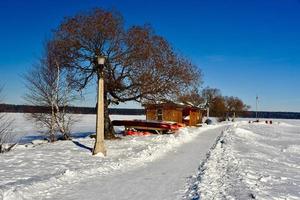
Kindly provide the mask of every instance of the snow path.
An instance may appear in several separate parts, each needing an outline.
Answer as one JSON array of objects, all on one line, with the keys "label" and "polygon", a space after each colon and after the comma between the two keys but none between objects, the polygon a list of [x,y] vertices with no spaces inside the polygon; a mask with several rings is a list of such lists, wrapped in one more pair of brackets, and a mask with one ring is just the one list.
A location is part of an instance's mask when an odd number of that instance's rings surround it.
[{"label": "snow path", "polygon": [[93,178],[87,179],[83,182],[65,186],[57,190],[51,199],[112,199],[116,199],[120,200],[125,199],[141,199],[145,200],[150,199],[162,199],[167,200],[182,199],[185,191],[184,191],[188,178],[197,172],[197,169],[201,161],[206,158],[206,154],[215,142],[217,138],[225,128],[225,126],[205,131],[197,136],[194,140],[181,146],[174,151],[169,152],[163,157],[136,169],[124,173],[118,172],[108,175],[100,176]]}]

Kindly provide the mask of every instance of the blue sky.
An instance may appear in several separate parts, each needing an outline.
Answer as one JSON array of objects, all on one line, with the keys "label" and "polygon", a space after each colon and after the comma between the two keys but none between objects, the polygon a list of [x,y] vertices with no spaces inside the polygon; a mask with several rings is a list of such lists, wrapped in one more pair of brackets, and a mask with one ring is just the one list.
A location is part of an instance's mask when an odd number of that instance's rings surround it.
[{"label": "blue sky", "polygon": [[[25,1],[3,0],[0,4],[0,83],[5,85],[5,102],[19,104],[24,102],[22,96],[26,92],[21,76],[37,59],[41,54],[44,41],[51,35],[51,30],[57,27],[64,17],[73,15],[78,12],[96,7],[115,8],[123,14],[126,25],[150,23],[157,33],[168,39],[177,50],[188,57],[201,68],[204,74],[204,86],[220,88],[224,95],[238,96],[255,109],[255,97],[257,93],[260,97],[260,110],[275,111],[300,111],[300,91],[299,87],[300,65],[300,0],[202,0],[168,1],[154,0],[150,1],[126,0],[55,0],[49,1],[43,0],[37,1],[29,0]],[[94,90],[90,89],[83,105],[95,106],[95,97]]]}]

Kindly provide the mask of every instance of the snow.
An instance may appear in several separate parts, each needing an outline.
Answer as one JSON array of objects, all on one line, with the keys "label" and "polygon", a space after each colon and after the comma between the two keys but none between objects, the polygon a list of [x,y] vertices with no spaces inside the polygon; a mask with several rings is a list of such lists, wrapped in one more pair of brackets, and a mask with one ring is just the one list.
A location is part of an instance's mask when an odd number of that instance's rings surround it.
[{"label": "snow", "polygon": [[[202,199],[246,199],[295,200],[300,198],[300,120],[272,120],[274,124],[266,124],[263,119],[260,123],[248,123],[249,119],[239,119],[234,122],[216,123],[198,128],[183,128],[175,135],[127,136],[119,140],[105,141],[107,156],[92,156],[91,150],[95,141],[88,136],[95,131],[95,115],[76,115],[78,121],[72,129],[73,141],[59,141],[52,144],[45,142],[43,132],[26,120],[24,114],[10,114],[10,117],[15,119],[15,132],[20,143],[10,152],[0,155],[0,199],[8,200],[13,199],[144,199]],[[145,116],[126,116],[112,115],[111,119],[145,119]],[[121,131],[123,127],[117,127],[116,131]]]},{"label": "snow", "polygon": [[221,125],[214,127],[207,127],[201,131],[199,128],[188,129],[184,129],[178,136],[169,138],[167,142],[160,143],[163,137],[155,138],[155,141],[161,144],[148,151],[148,155],[144,157],[140,167],[132,166],[123,170],[118,170],[105,176],[98,176],[85,179],[85,184],[80,183],[74,184],[63,191],[59,190],[50,199],[121,199],[145,199],[143,200],[162,199],[167,200],[182,199],[184,192],[184,188],[187,177],[196,172],[199,162],[205,155],[207,151],[220,133],[223,128]]},{"label": "snow", "polygon": [[[22,144],[30,142],[33,140],[42,140],[46,137],[44,133],[44,130],[34,125],[34,122],[30,121],[27,114],[17,113],[7,113],[8,118],[13,119],[14,123],[13,132],[15,136],[14,140]],[[78,115],[73,115],[76,122],[71,128],[71,131],[74,137],[85,137],[95,132],[96,116],[91,114],[76,114]],[[145,119],[145,115],[111,115],[111,120],[128,119],[128,120],[135,119],[141,119],[141,120]],[[116,131],[120,131],[124,128],[120,127],[115,127]]]},{"label": "snow", "polygon": [[[92,133],[94,129],[94,115],[88,116],[89,115],[80,116],[84,120],[78,124],[73,129],[73,134],[76,137],[71,141],[59,141],[52,144],[43,144],[35,134],[39,133],[25,121],[20,114],[16,114],[18,119],[18,123],[28,130],[32,130],[32,134],[24,134],[24,137],[19,136],[24,143],[19,145],[11,152],[1,155],[0,160],[0,199],[67,199],[80,199],[88,193],[93,196],[89,199],[98,199],[99,192],[95,191],[90,192],[81,188],[89,189],[88,183],[96,182],[99,189],[105,184],[107,188],[115,188],[115,182],[122,176],[124,180],[131,180],[134,174],[139,173],[132,171],[141,169],[139,177],[143,180],[150,171],[154,172],[153,168],[157,168],[157,175],[161,175],[162,168],[168,172],[176,172],[176,168],[180,167],[183,160],[186,156],[184,152],[179,155],[176,160],[174,154],[183,146],[196,156],[202,152],[203,156],[215,140],[216,135],[219,135],[220,131],[213,131],[213,135],[206,131],[211,129],[215,129],[224,125],[212,126],[208,126],[201,128],[187,128],[181,129],[179,133],[174,135],[155,135],[143,137],[133,137],[135,136],[124,137],[120,140],[105,141],[105,143],[108,153],[106,157],[91,156],[91,149],[94,143],[93,139],[86,137],[87,133]],[[184,187],[186,177],[196,172],[200,157],[192,161],[191,157],[185,162],[190,168],[184,167],[168,179],[170,184],[169,193],[158,193],[157,196],[168,196]],[[204,148],[195,143],[193,149],[189,148],[190,143],[196,138],[202,135],[206,135],[205,140],[198,139],[208,147]],[[162,187],[160,186],[165,178],[154,178],[153,184],[162,189],[161,192],[165,191],[168,187],[168,184]],[[118,195],[120,200],[123,194],[113,192],[108,195],[107,200],[112,195]],[[132,116],[112,116],[113,119],[120,118],[137,118]],[[176,182],[180,171],[184,171],[180,183]],[[161,159],[170,153],[170,163],[163,159]],[[136,190],[144,186],[137,181]],[[30,138],[35,138],[34,142],[26,143]],[[149,199],[154,195],[152,190],[148,195]],[[76,190],[70,191],[69,189],[76,186]],[[145,116],[136,116],[141,120]],[[168,165],[159,164],[158,160]],[[194,163],[193,165],[188,164],[188,160]],[[198,151],[194,151],[196,147],[198,147]],[[127,185],[126,181],[121,184]],[[126,187],[132,188],[130,184]],[[63,196],[56,196],[61,193]],[[107,179],[112,181],[102,181]],[[174,167],[173,171],[169,168]],[[102,191],[101,195],[105,195]]]},{"label": "snow", "polygon": [[200,165],[198,173],[191,180],[187,188],[186,199],[261,199],[280,200],[278,199],[293,200],[300,199],[300,121],[294,120],[273,120],[275,122],[271,125],[264,122],[250,124],[244,121],[237,122],[230,126],[221,136],[217,144],[210,152],[207,160]]}]

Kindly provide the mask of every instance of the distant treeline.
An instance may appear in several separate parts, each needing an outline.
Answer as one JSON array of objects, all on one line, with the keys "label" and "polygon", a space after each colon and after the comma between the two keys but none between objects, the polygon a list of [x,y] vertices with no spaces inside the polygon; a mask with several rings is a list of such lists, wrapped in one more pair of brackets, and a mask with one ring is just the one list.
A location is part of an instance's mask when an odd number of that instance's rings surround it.
[{"label": "distant treeline", "polygon": [[[37,106],[23,105],[1,104],[0,105],[0,112],[21,113],[50,113],[50,108],[46,107]],[[292,119],[300,119],[300,113],[294,112],[271,112],[262,111],[258,112],[258,117],[261,118],[271,118]],[[110,114],[127,115],[144,115],[146,110],[142,109],[130,109],[114,108],[110,108],[109,111]],[[68,113],[79,114],[96,114],[96,109],[92,107],[68,107],[67,110]],[[238,113],[239,118],[240,117],[251,118],[255,118],[256,116],[256,112],[252,111],[246,111],[248,112]]]},{"label": "distant treeline", "polygon": [[[257,114],[258,118],[265,118],[282,119],[300,119],[300,113],[298,112],[274,112],[262,111],[258,111]],[[252,111],[248,111],[240,115],[242,117],[252,118],[256,118],[256,112]]]},{"label": "distant treeline", "polygon": [[[51,109],[48,107],[39,106],[23,105],[1,104],[0,104],[0,113],[2,112],[15,113],[50,113]],[[144,115],[146,110],[142,109],[126,109],[114,108],[110,108],[109,111],[110,114],[127,115]],[[77,114],[96,114],[96,109],[92,107],[67,107],[67,111],[68,113]]]}]

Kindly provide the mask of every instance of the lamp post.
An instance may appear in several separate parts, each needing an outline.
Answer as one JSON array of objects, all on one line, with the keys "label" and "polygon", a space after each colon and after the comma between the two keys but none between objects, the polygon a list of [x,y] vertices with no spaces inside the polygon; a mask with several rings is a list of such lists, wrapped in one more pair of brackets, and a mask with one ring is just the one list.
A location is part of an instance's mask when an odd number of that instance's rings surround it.
[{"label": "lamp post", "polygon": [[260,120],[258,118],[258,108],[259,98],[257,94],[256,99],[256,120]]},{"label": "lamp post", "polygon": [[97,100],[97,106],[96,125],[96,138],[94,147],[93,151],[93,155],[95,155],[99,153],[101,153],[105,156],[106,155],[106,151],[104,143],[104,117],[104,74],[103,70],[105,62],[105,57],[103,56],[98,56],[97,59],[97,63],[98,81]]}]

